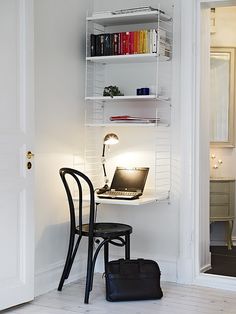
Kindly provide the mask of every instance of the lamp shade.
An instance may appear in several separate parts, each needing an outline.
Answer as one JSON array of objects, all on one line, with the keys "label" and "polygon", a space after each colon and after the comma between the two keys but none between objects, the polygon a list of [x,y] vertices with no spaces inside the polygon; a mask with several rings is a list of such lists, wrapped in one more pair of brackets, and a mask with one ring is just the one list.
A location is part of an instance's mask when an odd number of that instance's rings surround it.
[{"label": "lamp shade", "polygon": [[113,133],[109,133],[105,135],[104,140],[104,144],[107,145],[113,145],[118,143],[119,141],[119,139],[117,135]]}]

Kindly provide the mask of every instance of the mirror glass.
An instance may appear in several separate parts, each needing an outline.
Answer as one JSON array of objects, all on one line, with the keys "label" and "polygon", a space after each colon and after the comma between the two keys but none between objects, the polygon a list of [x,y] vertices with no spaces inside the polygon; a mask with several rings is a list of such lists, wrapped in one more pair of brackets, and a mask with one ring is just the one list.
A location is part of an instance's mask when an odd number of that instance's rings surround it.
[{"label": "mirror glass", "polygon": [[225,147],[234,147],[234,48],[211,48],[210,69],[210,106],[211,110],[210,119],[210,137],[212,146]]}]

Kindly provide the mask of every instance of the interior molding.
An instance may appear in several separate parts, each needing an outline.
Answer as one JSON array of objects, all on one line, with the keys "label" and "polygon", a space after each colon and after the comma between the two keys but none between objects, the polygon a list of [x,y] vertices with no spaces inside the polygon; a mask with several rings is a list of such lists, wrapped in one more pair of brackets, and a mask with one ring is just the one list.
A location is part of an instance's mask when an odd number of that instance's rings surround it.
[{"label": "interior molding", "polygon": [[[50,264],[47,268],[40,270],[35,274],[35,297],[56,289],[57,289],[64,266],[65,261],[61,261],[53,264]],[[87,258],[85,257],[74,261],[69,278],[65,281],[65,285],[85,277],[86,276],[86,272]]]},{"label": "interior molding", "polygon": [[206,265],[200,269],[200,273],[204,273],[209,270],[211,269],[211,264],[207,264],[209,265]]},{"label": "interior molding", "polygon": [[195,72],[195,53],[189,53],[189,51],[193,51],[193,45],[195,33],[195,29],[194,27],[195,21],[194,17],[195,1],[187,1],[181,0],[180,3],[181,13],[180,11],[181,23],[180,27],[181,39],[180,43],[181,47],[181,56],[180,61],[181,65],[180,74],[180,111],[182,111],[180,125],[181,123],[180,136],[180,156],[181,164],[180,171],[181,175],[180,179],[181,183],[181,194],[179,206],[179,254],[177,266],[178,280],[179,283],[187,284],[191,284],[193,277],[193,273],[194,269],[193,265],[194,261],[194,230],[195,218],[194,216],[195,202],[194,194],[196,194],[196,187],[193,176],[196,172],[195,161],[195,150],[193,141],[195,134],[195,107],[194,97],[195,87],[195,80],[194,76]]}]

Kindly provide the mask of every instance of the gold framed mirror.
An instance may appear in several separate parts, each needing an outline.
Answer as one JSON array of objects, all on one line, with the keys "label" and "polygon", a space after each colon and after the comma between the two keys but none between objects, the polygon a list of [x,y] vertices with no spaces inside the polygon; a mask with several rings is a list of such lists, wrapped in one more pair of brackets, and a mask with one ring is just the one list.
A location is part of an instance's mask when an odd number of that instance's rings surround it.
[{"label": "gold framed mirror", "polygon": [[219,47],[211,47],[210,60],[210,141],[212,147],[234,147],[235,145],[234,127],[235,97],[235,48]]}]

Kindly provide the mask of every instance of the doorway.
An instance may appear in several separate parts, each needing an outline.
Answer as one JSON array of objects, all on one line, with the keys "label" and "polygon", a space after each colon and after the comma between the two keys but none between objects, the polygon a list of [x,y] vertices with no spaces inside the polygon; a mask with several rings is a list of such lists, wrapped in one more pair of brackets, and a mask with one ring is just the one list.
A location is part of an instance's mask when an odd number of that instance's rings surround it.
[{"label": "doorway", "polygon": [[235,80],[235,62],[236,40],[233,34],[236,24],[236,6],[227,7],[221,6],[216,8],[212,7],[210,9],[210,98],[209,96],[210,110],[209,120],[210,126],[210,176],[209,180],[210,184],[210,239],[211,267],[206,273],[219,275],[236,277],[236,272],[235,268],[236,262],[236,249],[233,244],[236,232],[234,227],[235,207],[235,179],[234,162],[236,158],[235,151]]},{"label": "doorway", "polygon": [[[199,176],[196,180],[199,186],[199,192],[197,197],[199,198],[199,225],[195,227],[198,229],[199,233],[196,245],[199,245],[199,259],[198,270],[196,269],[197,276],[196,282],[205,285],[234,290],[236,289],[236,282],[232,273],[224,273],[220,272],[219,268],[214,271],[210,271],[213,269],[212,265],[215,261],[216,254],[219,262],[222,267],[222,261],[226,252],[231,252],[230,259],[232,255],[230,236],[230,224],[232,228],[232,219],[227,227],[227,219],[222,220],[222,214],[221,210],[227,201],[234,200],[234,194],[228,195],[225,191],[218,191],[219,183],[222,183],[226,190],[226,186],[232,178],[232,169],[228,168],[229,172],[229,176],[223,171],[224,165],[228,165],[228,158],[232,153],[233,148],[228,146],[227,151],[228,157],[222,157],[222,150],[226,148],[213,146],[210,148],[210,138],[211,130],[209,124],[210,112],[209,107],[210,97],[209,88],[211,80],[210,75],[210,46],[218,48],[224,44],[213,42],[212,38],[217,30],[217,19],[213,22],[214,29],[210,36],[210,18],[217,12],[223,14],[221,10],[229,11],[232,15],[232,6],[236,5],[235,1],[200,1],[199,6],[199,29],[201,26],[201,34],[199,40],[199,45],[201,48],[199,62],[200,74],[198,78],[199,88],[201,96],[198,103],[199,105],[199,126],[203,128],[195,132],[200,134],[199,141]],[[215,240],[216,232],[221,236],[221,243],[213,240]],[[211,212],[208,204],[211,204],[218,213]],[[229,45],[226,41],[224,47],[232,48],[233,44]],[[200,173],[206,169],[206,163],[208,168],[204,174]],[[234,186],[228,188],[234,193]],[[205,188],[205,195],[201,185],[202,183]],[[224,198],[224,204],[220,204],[223,196]],[[226,39],[226,36],[221,36],[221,40]],[[224,24],[226,25],[229,21],[227,18]],[[216,199],[220,206],[216,207]],[[227,236],[227,240],[224,233],[228,231]],[[208,250],[211,243],[211,252]],[[222,26],[218,32],[222,32]],[[229,181],[219,180],[223,178]],[[229,210],[230,204],[228,204],[228,214]],[[218,251],[223,248],[227,250]],[[209,167],[209,160],[212,162]],[[197,215],[198,209],[195,210]],[[203,142],[200,141],[203,137]],[[205,196],[203,200],[202,195]],[[221,227],[221,234],[219,232]]]}]

